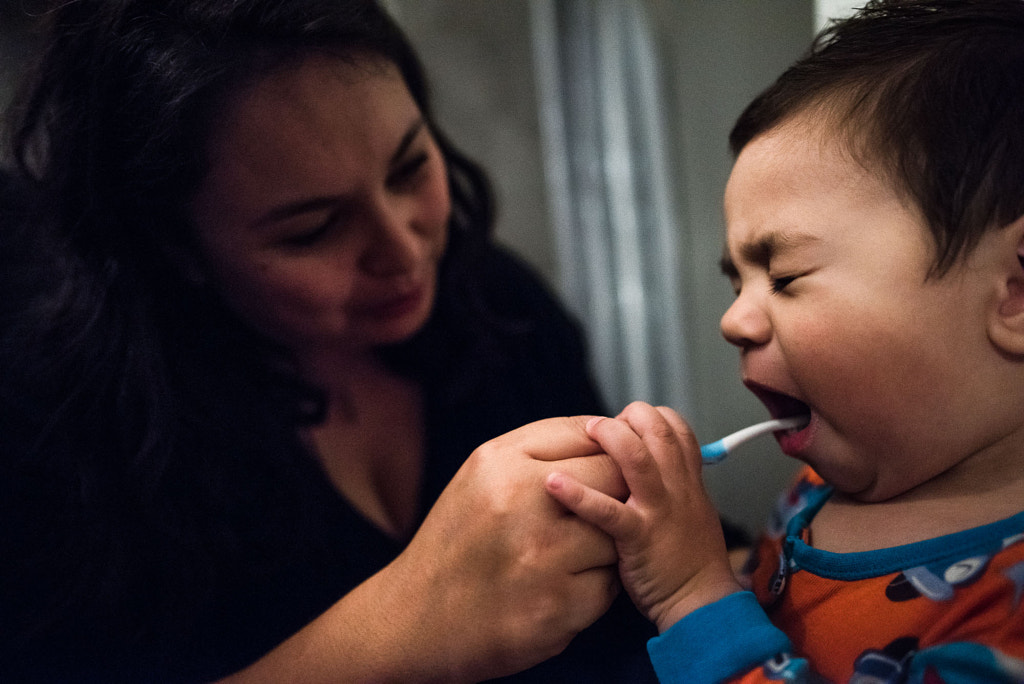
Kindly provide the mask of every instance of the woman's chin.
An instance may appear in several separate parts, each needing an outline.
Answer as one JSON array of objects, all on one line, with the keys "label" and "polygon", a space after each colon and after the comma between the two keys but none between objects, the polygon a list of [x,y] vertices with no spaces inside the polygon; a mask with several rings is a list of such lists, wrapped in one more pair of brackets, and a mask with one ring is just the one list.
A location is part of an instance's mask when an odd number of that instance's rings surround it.
[{"label": "woman's chin", "polygon": [[432,302],[427,302],[421,308],[407,312],[403,315],[369,322],[365,329],[365,338],[371,342],[371,346],[398,344],[410,339],[423,329],[429,318],[432,310],[431,306]]}]

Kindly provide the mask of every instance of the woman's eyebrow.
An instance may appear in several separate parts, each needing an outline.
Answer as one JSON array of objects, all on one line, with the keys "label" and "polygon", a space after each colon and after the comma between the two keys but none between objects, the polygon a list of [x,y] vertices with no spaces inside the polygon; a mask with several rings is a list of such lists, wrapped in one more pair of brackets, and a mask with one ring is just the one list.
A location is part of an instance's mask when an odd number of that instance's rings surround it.
[{"label": "woman's eyebrow", "polygon": [[336,208],[343,198],[335,196],[321,196],[292,202],[272,209],[252,223],[257,228],[263,228],[271,224],[281,221],[306,213],[332,210]]},{"label": "woman's eyebrow", "polygon": [[[272,209],[255,221],[253,226],[262,227],[306,213],[335,209],[345,198],[337,196],[321,196],[295,201]],[[389,162],[390,167],[396,165],[408,151],[418,135],[425,126],[424,118],[418,118],[409,127],[400,140]]]},{"label": "woman's eyebrow", "polygon": [[419,118],[412,123],[403,136],[390,160],[391,165],[397,164],[406,153],[419,133],[425,126],[425,122],[423,118]]}]

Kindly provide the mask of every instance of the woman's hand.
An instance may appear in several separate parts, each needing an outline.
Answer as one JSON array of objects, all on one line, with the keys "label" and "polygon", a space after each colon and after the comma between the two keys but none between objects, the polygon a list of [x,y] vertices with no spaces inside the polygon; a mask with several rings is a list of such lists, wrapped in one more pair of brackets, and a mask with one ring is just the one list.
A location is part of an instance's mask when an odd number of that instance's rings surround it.
[{"label": "woman's hand", "polygon": [[554,418],[531,424],[492,440],[476,450],[453,478],[395,568],[417,575],[435,600],[421,603],[422,621],[437,619],[448,626],[438,647],[452,650],[446,661],[465,670],[469,680],[517,672],[561,652],[572,638],[604,613],[619,590],[614,545],[608,536],[572,515],[545,493],[544,482],[555,469],[566,471],[609,495],[625,497],[625,485],[616,466],[600,449],[585,433],[586,418]]},{"label": "woman's hand", "polygon": [[617,467],[585,432],[589,417],[550,419],[533,423],[483,444],[466,461],[441,496],[404,552],[391,564],[362,584],[294,637],[240,675],[239,679],[286,681],[477,681],[517,672],[560,653],[574,636],[605,612],[620,589],[612,538],[571,514],[545,492],[545,481],[557,470],[609,496],[625,498],[626,488]]},{"label": "woman's hand", "polygon": [[674,411],[637,402],[627,407],[617,419],[593,419],[587,430],[620,467],[631,494],[625,502],[587,486],[567,472],[553,474],[546,483],[550,493],[564,505],[615,538],[622,581],[637,607],[663,631],[693,610],[740,589],[730,567],[719,518],[702,484],[700,449],[689,427]]}]

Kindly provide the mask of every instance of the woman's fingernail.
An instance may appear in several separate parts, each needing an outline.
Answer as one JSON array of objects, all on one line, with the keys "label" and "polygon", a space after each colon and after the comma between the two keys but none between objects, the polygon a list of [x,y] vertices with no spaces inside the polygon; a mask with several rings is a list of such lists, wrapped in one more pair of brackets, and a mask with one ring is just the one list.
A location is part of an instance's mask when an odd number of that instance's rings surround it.
[{"label": "woman's fingernail", "polygon": [[603,417],[597,416],[591,418],[586,425],[586,430],[589,434],[593,427],[598,423],[603,420]]}]

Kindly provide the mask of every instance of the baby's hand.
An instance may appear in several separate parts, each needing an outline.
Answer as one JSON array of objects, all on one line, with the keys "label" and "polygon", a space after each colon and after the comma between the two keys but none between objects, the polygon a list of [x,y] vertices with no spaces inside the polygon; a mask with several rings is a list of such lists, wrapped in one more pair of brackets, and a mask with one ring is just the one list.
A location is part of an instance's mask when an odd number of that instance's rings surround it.
[{"label": "baby's hand", "polygon": [[636,605],[662,632],[691,611],[741,589],[731,571],[719,518],[702,484],[700,448],[686,423],[673,410],[637,402],[627,407],[616,419],[594,418],[587,426],[587,432],[618,464],[631,494],[625,503],[586,486],[562,472],[551,473],[546,480],[547,492],[581,518],[609,534],[616,540],[621,580]]}]

